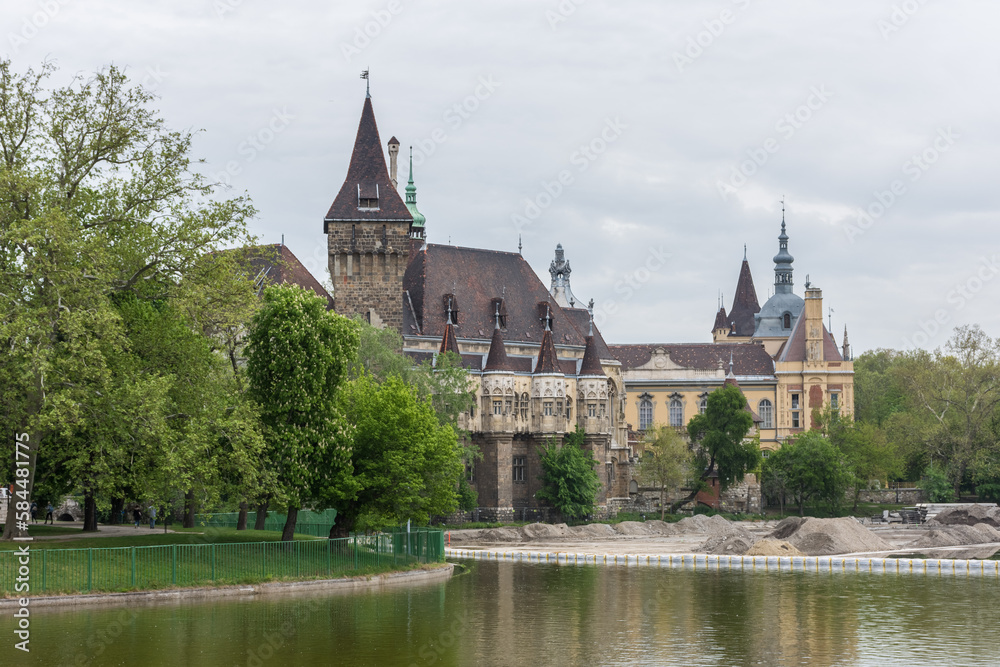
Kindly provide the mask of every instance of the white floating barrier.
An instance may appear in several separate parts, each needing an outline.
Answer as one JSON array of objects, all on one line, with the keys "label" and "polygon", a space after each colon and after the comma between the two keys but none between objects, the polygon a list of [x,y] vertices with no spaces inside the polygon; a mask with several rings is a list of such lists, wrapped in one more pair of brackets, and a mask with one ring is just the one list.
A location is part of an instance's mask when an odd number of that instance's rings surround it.
[{"label": "white floating barrier", "polygon": [[667,554],[659,555],[528,552],[445,548],[446,558],[510,562],[570,565],[635,566],[703,570],[731,570],[777,572],[908,574],[991,577],[1000,580],[1000,561],[992,560],[888,558],[837,556],[745,556],[690,554]]}]

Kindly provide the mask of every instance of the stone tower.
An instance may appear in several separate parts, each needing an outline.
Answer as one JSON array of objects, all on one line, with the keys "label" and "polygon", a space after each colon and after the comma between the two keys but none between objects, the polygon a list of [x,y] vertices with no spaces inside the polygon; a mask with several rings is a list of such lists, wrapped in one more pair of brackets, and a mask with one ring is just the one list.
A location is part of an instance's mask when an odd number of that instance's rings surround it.
[{"label": "stone tower", "polygon": [[335,308],[338,313],[348,316],[359,314],[373,325],[402,331],[403,299],[402,279],[408,263],[410,244],[409,240],[412,216],[393,184],[387,169],[370,96],[365,100],[355,144],[346,179],[324,219],[324,232],[328,237],[329,269],[334,290]]}]

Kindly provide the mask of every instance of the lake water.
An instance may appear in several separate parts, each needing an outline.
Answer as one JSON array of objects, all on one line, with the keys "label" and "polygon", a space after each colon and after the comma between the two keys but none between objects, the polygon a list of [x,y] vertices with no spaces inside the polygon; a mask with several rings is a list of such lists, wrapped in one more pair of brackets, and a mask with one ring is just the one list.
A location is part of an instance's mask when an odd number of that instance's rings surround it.
[{"label": "lake water", "polygon": [[248,665],[506,665],[522,667],[542,665],[1000,665],[1000,642],[996,641],[1000,588],[997,578],[829,573],[754,573],[590,566],[567,566],[464,561],[467,568],[448,582],[374,592],[297,595],[65,610],[36,609],[31,625],[31,656],[15,656],[9,613],[0,624],[7,645],[0,647],[0,664],[77,665]]}]

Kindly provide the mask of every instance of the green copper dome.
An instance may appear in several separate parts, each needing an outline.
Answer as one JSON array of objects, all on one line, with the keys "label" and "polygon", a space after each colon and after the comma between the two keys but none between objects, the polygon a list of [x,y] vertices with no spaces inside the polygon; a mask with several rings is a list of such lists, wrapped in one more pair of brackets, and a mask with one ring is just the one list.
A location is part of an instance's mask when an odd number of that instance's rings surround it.
[{"label": "green copper dome", "polygon": [[409,178],[408,183],[405,189],[405,204],[413,218],[412,229],[413,236],[423,237],[426,219],[417,209],[416,198],[416,188],[413,178],[412,147],[410,147],[409,172]]}]

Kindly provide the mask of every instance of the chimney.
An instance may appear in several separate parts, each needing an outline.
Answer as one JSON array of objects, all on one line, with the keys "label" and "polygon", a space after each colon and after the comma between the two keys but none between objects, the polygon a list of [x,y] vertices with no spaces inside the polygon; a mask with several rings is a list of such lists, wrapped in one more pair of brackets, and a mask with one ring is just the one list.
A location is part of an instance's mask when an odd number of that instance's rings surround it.
[{"label": "chimney", "polygon": [[389,173],[393,187],[398,190],[397,169],[397,158],[400,144],[394,135],[388,142],[389,164]]}]

